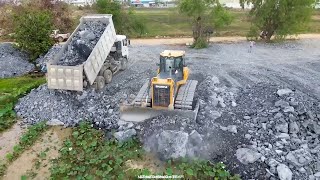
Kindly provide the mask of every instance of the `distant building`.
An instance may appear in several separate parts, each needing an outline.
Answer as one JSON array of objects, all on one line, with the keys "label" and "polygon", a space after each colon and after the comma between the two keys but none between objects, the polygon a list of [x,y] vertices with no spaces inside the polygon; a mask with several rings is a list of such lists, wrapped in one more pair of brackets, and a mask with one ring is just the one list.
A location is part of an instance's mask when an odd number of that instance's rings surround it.
[{"label": "distant building", "polygon": [[[220,0],[219,2],[225,6],[225,7],[238,9],[242,8],[240,4],[240,0]],[[252,4],[248,5],[246,3],[244,8],[246,9],[250,9],[252,8]]]},{"label": "distant building", "polygon": [[65,2],[72,5],[79,6],[89,6],[93,5],[96,1],[97,0],[62,0]]},{"label": "distant building", "polygon": [[131,0],[131,6],[142,7],[159,7],[157,6],[166,7],[173,7],[175,5],[175,1],[177,0]]}]

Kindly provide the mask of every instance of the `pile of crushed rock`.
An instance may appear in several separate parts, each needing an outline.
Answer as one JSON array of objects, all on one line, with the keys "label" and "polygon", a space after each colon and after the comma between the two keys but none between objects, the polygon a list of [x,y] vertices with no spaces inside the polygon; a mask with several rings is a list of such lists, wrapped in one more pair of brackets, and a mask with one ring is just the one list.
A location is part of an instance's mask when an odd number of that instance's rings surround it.
[{"label": "pile of crushed rock", "polygon": [[70,43],[61,58],[58,62],[57,65],[73,66],[81,64],[86,61],[90,54],[102,35],[107,25],[106,23],[98,21],[90,21],[84,23],[80,26],[78,31],[76,33],[72,38]]},{"label": "pile of crushed rock", "polygon": [[157,154],[162,159],[166,159],[182,157],[206,159],[216,162],[222,161],[226,163],[233,173],[239,173],[243,179],[255,178],[260,179],[308,179],[315,180],[320,178],[320,107],[319,102],[297,91],[269,84],[260,84],[242,89],[230,88],[220,85],[217,77],[208,77],[199,85],[198,96],[201,103],[201,107],[196,121],[179,117],[170,117],[160,116],[138,124],[134,127],[138,136],[143,143],[146,150]]},{"label": "pile of crushed rock", "polygon": [[29,64],[28,58],[29,58],[27,54],[23,53],[19,50],[15,48],[13,44],[9,43],[1,43],[0,46],[0,78],[4,78],[18,76],[25,74],[33,70],[34,69],[34,65],[30,63]]},{"label": "pile of crushed rock", "polygon": [[217,77],[209,76],[204,79],[199,80],[199,85],[196,97],[200,103],[200,109],[196,120],[178,117],[159,116],[140,123],[124,122],[119,119],[119,103],[126,101],[131,101],[144,83],[143,77],[151,76],[152,71],[135,73],[128,70],[116,81],[107,86],[105,91],[99,92],[88,90],[81,94],[67,91],[48,90],[45,85],[34,90],[28,95],[20,99],[15,108],[18,115],[23,118],[24,123],[31,124],[44,120],[52,122],[58,122],[66,126],[75,126],[82,120],[89,120],[94,127],[108,130],[113,129],[117,131],[114,135],[119,141],[123,141],[133,136],[137,136],[143,143],[146,150],[157,154],[162,159],[185,157],[207,159],[213,162],[225,162],[232,173],[239,173],[243,179],[255,178],[260,179],[318,179],[320,172],[320,144],[319,140],[320,130],[320,107],[318,101],[300,92],[270,84],[258,84],[242,88],[234,88],[223,85]]},{"label": "pile of crushed rock", "polygon": [[37,66],[42,67],[46,65],[46,63],[53,59],[55,55],[57,55],[61,49],[62,47],[63,46],[59,44],[55,44],[55,46],[54,44],[45,55],[42,55],[38,58],[37,58],[35,62],[36,62]]}]

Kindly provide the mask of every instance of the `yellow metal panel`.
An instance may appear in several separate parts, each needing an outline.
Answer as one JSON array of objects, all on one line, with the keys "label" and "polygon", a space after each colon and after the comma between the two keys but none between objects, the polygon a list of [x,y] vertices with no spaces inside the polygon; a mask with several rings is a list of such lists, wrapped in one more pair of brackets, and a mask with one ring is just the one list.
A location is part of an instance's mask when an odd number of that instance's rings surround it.
[{"label": "yellow metal panel", "polygon": [[170,87],[170,102],[169,107],[154,106],[153,101],[152,102],[152,108],[157,109],[167,109],[171,106],[173,106],[174,102],[174,83],[175,83],[173,79],[170,78],[166,79],[159,79],[155,77],[152,79],[151,86],[151,95],[152,99],[154,97],[153,90],[153,86],[154,84],[161,85],[166,85]]}]

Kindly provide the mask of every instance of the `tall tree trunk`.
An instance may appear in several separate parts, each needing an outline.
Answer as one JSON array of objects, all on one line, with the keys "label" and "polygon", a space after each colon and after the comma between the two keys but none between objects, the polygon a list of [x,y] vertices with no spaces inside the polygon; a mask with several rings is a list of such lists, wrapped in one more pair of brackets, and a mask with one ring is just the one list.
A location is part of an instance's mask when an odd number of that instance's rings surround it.
[{"label": "tall tree trunk", "polygon": [[268,42],[270,42],[272,35],[273,37],[274,31],[273,30],[271,31],[267,31],[266,40]]},{"label": "tall tree trunk", "polygon": [[201,39],[202,33],[202,22],[201,17],[198,17],[196,20],[194,27],[193,34],[194,42],[196,42],[200,37]]}]

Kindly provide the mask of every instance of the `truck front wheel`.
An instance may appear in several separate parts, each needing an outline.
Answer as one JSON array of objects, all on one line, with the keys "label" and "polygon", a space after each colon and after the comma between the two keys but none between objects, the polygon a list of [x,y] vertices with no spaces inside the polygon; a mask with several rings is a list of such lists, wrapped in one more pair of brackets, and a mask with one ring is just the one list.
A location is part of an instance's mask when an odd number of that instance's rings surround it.
[{"label": "truck front wheel", "polygon": [[128,63],[128,59],[126,58],[121,58],[121,69],[119,70],[123,70],[122,71],[126,69],[127,69]]},{"label": "truck front wheel", "polygon": [[105,80],[106,85],[107,84],[111,83],[113,76],[113,74],[111,70],[108,69],[104,71],[103,76]]}]

